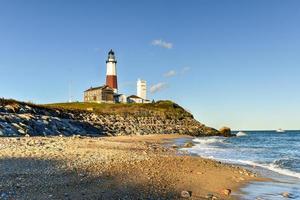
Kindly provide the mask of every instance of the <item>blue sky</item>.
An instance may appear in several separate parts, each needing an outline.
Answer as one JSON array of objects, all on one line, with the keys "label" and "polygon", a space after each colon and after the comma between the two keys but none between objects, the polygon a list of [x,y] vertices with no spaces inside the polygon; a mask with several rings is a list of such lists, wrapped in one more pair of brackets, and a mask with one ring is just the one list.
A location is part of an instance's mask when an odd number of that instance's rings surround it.
[{"label": "blue sky", "polygon": [[69,99],[69,85],[74,100],[82,100],[82,92],[89,87],[103,84],[105,80],[105,60],[108,52],[111,48],[115,50],[118,61],[118,73],[120,92],[127,94],[135,93],[135,80],[141,78],[147,80],[149,87],[155,88],[155,92],[147,95],[152,99],[170,99],[177,102],[193,113],[197,119],[206,124],[218,128],[224,125],[237,129],[300,129],[300,95],[299,91],[300,81],[300,2],[295,0],[254,0],[250,1],[232,0],[157,1],[135,0],[126,1],[56,0],[43,1],[1,0],[0,5],[0,67],[1,73],[0,96],[38,103],[63,102]]}]

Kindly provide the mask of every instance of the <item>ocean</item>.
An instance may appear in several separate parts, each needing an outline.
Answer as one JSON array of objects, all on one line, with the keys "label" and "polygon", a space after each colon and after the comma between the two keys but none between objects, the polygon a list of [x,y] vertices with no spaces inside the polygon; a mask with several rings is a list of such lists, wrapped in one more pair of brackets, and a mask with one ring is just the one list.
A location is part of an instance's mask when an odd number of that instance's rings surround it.
[{"label": "ocean", "polygon": [[288,192],[290,196],[290,199],[300,199],[300,131],[286,131],[281,133],[274,131],[243,131],[243,133],[238,133],[239,137],[232,137],[228,138],[220,137],[212,137],[198,138],[192,139],[195,145],[191,148],[185,148],[184,150],[199,156],[217,160],[227,163],[242,165],[251,169],[256,166],[254,169],[260,173],[263,176],[272,178],[275,181],[269,182],[255,182],[242,189],[240,196],[241,199],[248,200],[260,199],[261,200],[275,200],[288,199],[282,196],[282,192]]}]

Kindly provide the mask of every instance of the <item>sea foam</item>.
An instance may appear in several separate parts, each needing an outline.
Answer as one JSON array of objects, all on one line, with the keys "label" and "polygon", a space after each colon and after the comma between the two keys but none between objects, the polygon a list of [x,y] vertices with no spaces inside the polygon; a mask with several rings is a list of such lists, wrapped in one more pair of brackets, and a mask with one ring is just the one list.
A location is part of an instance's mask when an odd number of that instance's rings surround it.
[{"label": "sea foam", "polygon": [[295,172],[288,169],[286,169],[282,168],[275,164],[274,163],[266,164],[257,163],[252,161],[244,160],[237,160],[237,163],[245,164],[247,165],[259,167],[270,170],[277,173],[284,175],[293,177],[298,178],[300,178],[300,173]]},{"label": "sea foam", "polygon": [[245,136],[248,135],[244,132],[241,131],[236,134],[237,137]]},{"label": "sea foam", "polygon": [[209,137],[205,138],[197,138],[193,139],[193,142],[200,144],[207,144],[220,143],[224,142],[225,138],[221,137]]}]

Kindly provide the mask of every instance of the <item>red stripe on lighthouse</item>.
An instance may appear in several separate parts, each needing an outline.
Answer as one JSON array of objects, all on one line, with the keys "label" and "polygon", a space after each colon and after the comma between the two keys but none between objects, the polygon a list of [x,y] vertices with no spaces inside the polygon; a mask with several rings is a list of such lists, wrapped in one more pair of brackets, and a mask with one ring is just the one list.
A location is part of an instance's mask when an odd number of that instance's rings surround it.
[{"label": "red stripe on lighthouse", "polygon": [[115,75],[107,75],[106,78],[106,85],[107,85],[112,88],[114,89],[118,89],[117,80],[117,76]]}]

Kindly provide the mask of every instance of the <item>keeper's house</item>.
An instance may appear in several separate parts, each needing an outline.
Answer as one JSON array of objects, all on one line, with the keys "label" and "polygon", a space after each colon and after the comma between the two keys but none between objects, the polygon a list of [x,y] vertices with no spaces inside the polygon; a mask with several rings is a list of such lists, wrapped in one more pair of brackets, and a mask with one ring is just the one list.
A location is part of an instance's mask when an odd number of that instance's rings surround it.
[{"label": "keeper's house", "polygon": [[84,92],[84,102],[88,102],[103,103],[114,103],[114,89],[106,85],[99,87],[92,87],[85,91]]}]

